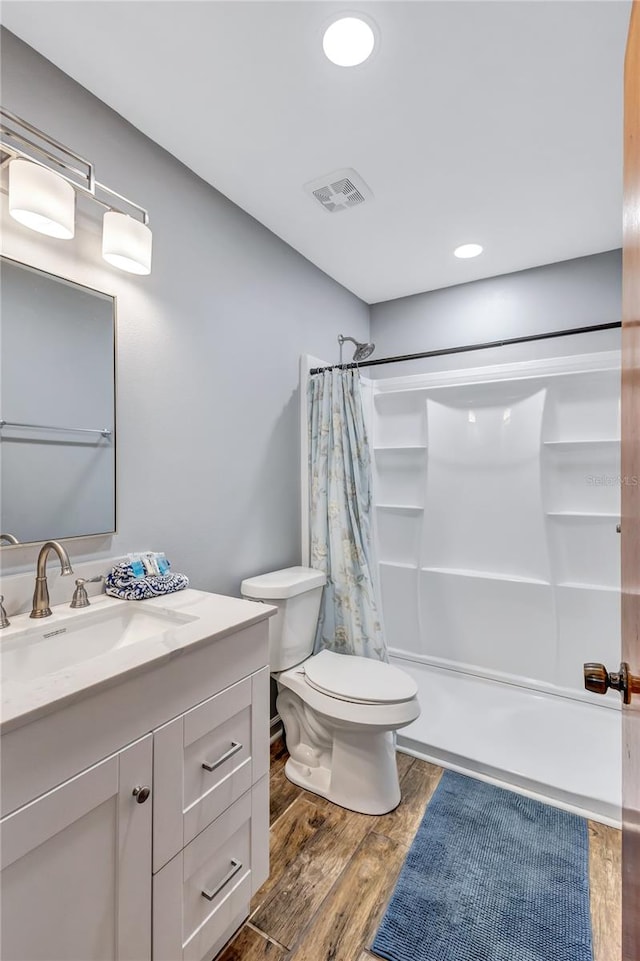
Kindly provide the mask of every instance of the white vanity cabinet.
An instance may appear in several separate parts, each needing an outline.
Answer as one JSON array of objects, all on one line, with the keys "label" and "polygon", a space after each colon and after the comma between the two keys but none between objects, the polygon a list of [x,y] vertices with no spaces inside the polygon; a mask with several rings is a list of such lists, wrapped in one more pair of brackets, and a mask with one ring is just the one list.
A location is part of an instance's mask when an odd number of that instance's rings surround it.
[{"label": "white vanity cabinet", "polygon": [[269,730],[268,608],[229,598],[218,599],[225,612],[224,628],[143,668],[126,671],[20,723],[4,724],[0,746],[2,811],[1,830],[1,961],[211,961],[248,915],[251,897],[268,875],[268,790]]}]

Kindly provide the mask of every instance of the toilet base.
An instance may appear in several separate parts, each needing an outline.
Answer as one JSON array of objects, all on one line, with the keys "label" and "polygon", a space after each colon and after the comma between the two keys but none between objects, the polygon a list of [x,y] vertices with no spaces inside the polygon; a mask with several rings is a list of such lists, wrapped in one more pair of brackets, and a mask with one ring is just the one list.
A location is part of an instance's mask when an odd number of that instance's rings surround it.
[{"label": "toilet base", "polygon": [[277,675],[278,688],[277,709],[283,723],[289,756],[284,773],[295,784],[349,810],[369,815],[385,814],[397,807],[401,799],[395,749],[395,731],[408,725],[419,715],[420,709],[416,697],[406,702],[377,703],[349,702],[326,695],[307,684],[303,665]]},{"label": "toilet base", "polygon": [[397,807],[401,799],[393,733],[389,732],[370,732],[335,730],[332,743],[329,768],[320,763],[313,766],[290,756],[285,765],[285,774],[290,781],[312,793],[317,794],[338,805],[352,811],[369,815],[379,815],[387,813]]}]

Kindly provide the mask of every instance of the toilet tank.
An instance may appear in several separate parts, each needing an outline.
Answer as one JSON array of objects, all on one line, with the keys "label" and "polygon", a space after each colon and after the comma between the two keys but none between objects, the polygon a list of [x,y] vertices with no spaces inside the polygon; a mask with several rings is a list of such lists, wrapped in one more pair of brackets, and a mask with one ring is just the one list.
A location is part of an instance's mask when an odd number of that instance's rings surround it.
[{"label": "toilet tank", "polygon": [[269,652],[271,672],[280,672],[299,664],[312,654],[323,587],[326,582],[326,575],[321,571],[299,566],[268,573],[245,579],[241,585],[242,597],[262,601],[277,607],[278,613],[269,619]]}]

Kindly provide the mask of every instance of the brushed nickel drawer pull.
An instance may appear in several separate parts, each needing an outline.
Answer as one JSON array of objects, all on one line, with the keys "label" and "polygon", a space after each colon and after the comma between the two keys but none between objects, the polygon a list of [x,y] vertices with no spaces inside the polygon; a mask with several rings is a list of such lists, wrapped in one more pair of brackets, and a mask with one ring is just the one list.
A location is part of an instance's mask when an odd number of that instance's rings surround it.
[{"label": "brushed nickel drawer pull", "polygon": [[241,750],[243,746],[241,743],[231,741],[231,748],[222,755],[216,760],[212,762],[208,762],[206,761],[202,762],[202,768],[209,772],[212,772],[230,758]]},{"label": "brushed nickel drawer pull", "polygon": [[242,863],[233,858],[231,861],[231,868],[227,874],[223,878],[216,887],[212,890],[203,889],[201,893],[207,900],[212,901],[241,869],[243,867]]}]

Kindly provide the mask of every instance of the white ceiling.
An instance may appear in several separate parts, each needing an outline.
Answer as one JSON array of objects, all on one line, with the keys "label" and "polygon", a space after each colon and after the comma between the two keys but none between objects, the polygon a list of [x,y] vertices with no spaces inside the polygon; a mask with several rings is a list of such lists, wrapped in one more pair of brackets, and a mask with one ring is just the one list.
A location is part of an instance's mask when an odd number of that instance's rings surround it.
[{"label": "white ceiling", "polygon": [[[509,0],[505,2],[312,2],[255,2],[198,0],[62,2],[3,2],[4,24],[347,288],[370,303],[613,248],[621,244],[622,71],[630,2],[601,2]],[[337,14],[361,10],[374,19],[381,37],[373,58],[357,68],[340,68],[327,61],[320,48],[323,29]],[[302,191],[303,183],[343,166],[355,168],[375,193],[372,202],[332,215]],[[453,247],[466,242],[483,243],[486,252],[474,261],[453,258]]]}]

